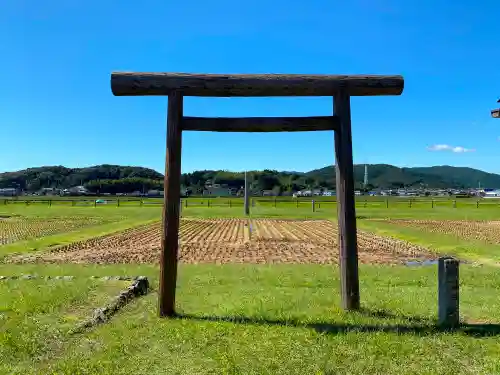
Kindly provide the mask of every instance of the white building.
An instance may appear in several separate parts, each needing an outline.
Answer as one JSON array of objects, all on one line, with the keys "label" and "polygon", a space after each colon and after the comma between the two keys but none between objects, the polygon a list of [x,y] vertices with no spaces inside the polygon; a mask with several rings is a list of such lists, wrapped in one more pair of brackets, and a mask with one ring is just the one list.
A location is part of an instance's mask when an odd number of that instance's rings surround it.
[{"label": "white building", "polygon": [[494,191],[489,191],[485,192],[483,197],[486,198],[500,198],[500,190],[492,190]]},{"label": "white building", "polygon": [[312,191],[310,190],[304,190],[297,192],[297,196],[312,196]]},{"label": "white building", "polygon": [[77,186],[66,189],[65,189],[62,191],[64,195],[84,195],[88,194],[88,190],[83,186]]}]

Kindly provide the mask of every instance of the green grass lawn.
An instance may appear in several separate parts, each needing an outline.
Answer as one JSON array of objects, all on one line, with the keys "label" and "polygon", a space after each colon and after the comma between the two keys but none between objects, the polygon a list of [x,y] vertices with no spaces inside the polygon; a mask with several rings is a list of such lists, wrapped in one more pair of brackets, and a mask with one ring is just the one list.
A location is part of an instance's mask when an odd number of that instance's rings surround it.
[{"label": "green grass lawn", "polygon": [[[99,289],[87,280],[46,285],[30,281],[19,281],[1,285],[2,294],[10,297],[2,303],[2,314],[10,314],[9,324],[1,326],[5,342],[2,346],[0,363],[12,373],[53,374],[133,374],[141,372],[152,374],[174,373],[181,374],[241,373],[312,374],[350,373],[425,374],[495,373],[500,370],[498,325],[500,302],[496,293],[500,275],[489,268],[462,267],[462,320],[477,324],[466,326],[455,332],[441,332],[434,326],[437,304],[437,277],[435,267],[414,268],[361,266],[362,312],[346,313],[340,309],[338,272],[335,268],[323,266],[248,266],[244,265],[202,266],[181,266],[177,303],[180,319],[161,319],[157,317],[157,299],[155,292],[127,306],[108,323],[83,334],[69,335],[68,330],[76,315],[84,316]],[[155,288],[158,271],[155,266],[93,266],[88,268],[73,266],[20,266],[0,267],[0,273],[78,274],[82,276],[99,274],[110,275],[140,273],[150,276]]]},{"label": "green grass lawn", "polygon": [[[440,331],[435,325],[437,314],[437,267],[360,266],[362,311],[354,313],[343,312],[340,307],[339,277],[337,267],[310,265],[180,265],[176,307],[181,317],[174,319],[157,318],[157,293],[158,267],[154,265],[22,265],[0,264],[0,275],[38,274],[80,276],[73,281],[46,283],[34,280],[0,282],[0,373],[41,374],[268,374],[491,374],[500,372],[500,301],[498,294],[500,275],[497,267],[461,265],[461,316],[464,326],[453,332]],[[458,208],[446,207],[364,207],[358,205],[358,227],[407,239],[470,259],[500,260],[497,246],[458,240],[447,236],[438,236],[363,218],[499,219],[500,213],[494,206]],[[48,207],[8,205],[0,208],[0,215],[25,215],[29,217],[61,217],[73,215],[94,215],[114,219],[112,223],[51,236],[31,242],[0,246],[0,254],[44,249],[54,243],[69,242],[160,218],[160,207]],[[129,304],[108,323],[76,335],[69,335],[68,328],[117,291],[119,287],[88,280],[89,275],[143,275],[148,275],[154,292]],[[257,205],[251,213],[255,217],[320,218],[335,219],[336,205],[323,204],[313,213],[310,204],[298,207],[284,203],[275,208],[271,205]],[[242,207],[188,207],[181,210],[184,217],[243,217]]]},{"label": "green grass lawn", "polygon": [[49,366],[52,358],[65,352],[68,341],[72,339],[69,332],[76,324],[90,316],[94,308],[104,305],[122,289],[126,288],[127,284],[122,281],[103,281],[87,279],[61,280],[5,280],[0,283],[0,357],[0,373],[6,374],[42,371],[44,367]]}]

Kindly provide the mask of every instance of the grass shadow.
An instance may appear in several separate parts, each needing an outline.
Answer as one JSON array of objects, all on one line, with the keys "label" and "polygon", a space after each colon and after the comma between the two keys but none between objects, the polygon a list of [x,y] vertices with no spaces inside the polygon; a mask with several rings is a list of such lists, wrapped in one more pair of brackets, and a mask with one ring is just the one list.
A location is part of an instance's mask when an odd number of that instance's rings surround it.
[{"label": "grass shadow", "polygon": [[359,309],[356,313],[369,317],[385,319],[402,319],[409,322],[413,322],[424,323],[429,324],[429,318],[424,317],[416,315],[411,315],[395,314],[386,310],[381,309],[373,310],[368,309],[364,308]]},{"label": "grass shadow", "polygon": [[312,329],[319,333],[335,335],[353,332],[382,332],[400,334],[429,335],[447,332],[455,332],[464,334],[473,337],[488,337],[500,335],[500,324],[474,324],[462,323],[456,327],[446,327],[440,326],[426,318],[415,316],[407,316],[395,315],[382,310],[371,311],[367,310],[361,310],[361,314],[376,317],[388,319],[394,318],[405,319],[409,323],[399,324],[356,324],[323,322],[305,323],[294,319],[286,320],[277,320],[253,317],[235,316],[208,316],[179,313],[175,315],[175,319],[195,320],[213,322],[225,322],[237,324],[254,325],[264,325],[303,328]]}]

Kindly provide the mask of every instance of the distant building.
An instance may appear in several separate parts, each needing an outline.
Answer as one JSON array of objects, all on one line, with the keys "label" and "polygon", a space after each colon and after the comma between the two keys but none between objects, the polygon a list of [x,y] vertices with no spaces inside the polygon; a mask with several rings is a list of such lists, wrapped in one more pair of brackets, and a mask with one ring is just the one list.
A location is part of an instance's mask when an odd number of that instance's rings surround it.
[{"label": "distant building", "polygon": [[18,195],[18,190],[15,188],[3,188],[1,189],[0,190],[0,196],[14,196]]},{"label": "distant building", "polygon": [[163,197],[164,195],[164,191],[158,190],[149,190],[146,195],[149,197]]},{"label": "distant building", "polygon": [[302,190],[298,192],[297,191],[297,196],[312,196],[312,191],[310,190]]},{"label": "distant building", "polygon": [[39,195],[56,195],[60,193],[60,189],[52,188],[42,188],[39,193],[41,194]]},{"label": "distant building", "polygon": [[216,185],[212,186],[205,186],[205,188],[203,191],[203,195],[206,196],[221,197],[232,196],[236,193],[235,189],[231,189],[226,187],[220,187],[219,185],[215,186]]},{"label": "distant building", "polygon": [[65,189],[62,191],[63,195],[86,195],[89,193],[87,189],[83,186],[77,186],[66,189]]},{"label": "distant building", "polygon": [[500,190],[494,190],[490,191],[486,191],[484,194],[483,198],[500,198]]},{"label": "distant building", "polygon": [[262,196],[272,196],[276,195],[274,191],[272,190],[262,190]]}]

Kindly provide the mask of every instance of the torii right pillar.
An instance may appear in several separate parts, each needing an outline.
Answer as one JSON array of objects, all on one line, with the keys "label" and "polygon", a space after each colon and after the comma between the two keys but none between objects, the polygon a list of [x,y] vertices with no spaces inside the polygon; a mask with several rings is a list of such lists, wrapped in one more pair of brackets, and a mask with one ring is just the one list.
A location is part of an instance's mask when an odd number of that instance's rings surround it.
[{"label": "torii right pillar", "polygon": [[339,90],[334,96],[334,113],[339,119],[339,126],[335,133],[336,179],[337,214],[338,218],[338,229],[339,257],[342,303],[343,310],[356,310],[360,308],[360,301],[358,267],[357,237],[353,167],[350,97],[346,90]]}]

